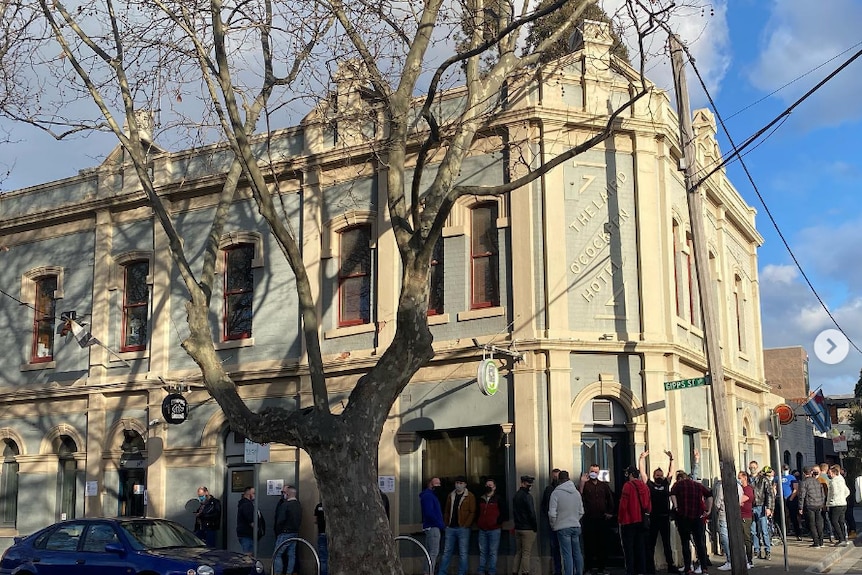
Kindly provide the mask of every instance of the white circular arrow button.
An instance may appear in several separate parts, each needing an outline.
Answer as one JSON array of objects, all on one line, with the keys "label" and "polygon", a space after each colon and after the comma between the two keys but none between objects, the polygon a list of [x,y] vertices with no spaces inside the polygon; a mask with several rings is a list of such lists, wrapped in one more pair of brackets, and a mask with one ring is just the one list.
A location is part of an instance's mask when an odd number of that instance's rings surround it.
[{"label": "white circular arrow button", "polygon": [[849,342],[843,333],[836,329],[828,329],[820,333],[816,338],[814,344],[814,350],[817,357],[820,361],[826,364],[835,364],[839,363],[845,359],[849,352]]}]

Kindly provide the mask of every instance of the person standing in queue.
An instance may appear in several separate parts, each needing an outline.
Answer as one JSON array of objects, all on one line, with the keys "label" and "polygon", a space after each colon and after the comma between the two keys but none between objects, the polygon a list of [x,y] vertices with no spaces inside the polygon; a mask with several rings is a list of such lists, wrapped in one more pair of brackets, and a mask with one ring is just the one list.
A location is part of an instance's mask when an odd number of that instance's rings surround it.
[{"label": "person standing in queue", "polygon": [[446,575],[450,561],[456,546],[458,547],[459,555],[458,575],[466,575],[469,558],[469,545],[471,529],[476,516],[476,498],[467,488],[466,477],[462,475],[455,478],[455,488],[449,495],[443,508],[443,516],[446,527],[444,549],[439,568],[439,575]]},{"label": "person standing in queue", "polygon": [[195,522],[194,531],[195,535],[204,540],[207,546],[212,547],[216,547],[217,532],[220,528],[222,512],[220,501],[211,494],[206,486],[200,486],[197,491],[197,498],[200,504],[195,514]]},{"label": "person standing in queue", "polygon": [[649,489],[639,477],[639,470],[632,465],[625,469],[624,475],[626,480],[622,487],[618,516],[620,535],[626,568],[626,575],[639,575],[646,572],[646,539],[648,532],[644,530],[643,523],[644,515],[651,513],[651,498]]},{"label": "person standing in queue", "polygon": [[[667,573],[676,575],[679,571],[674,562],[670,534],[670,482],[669,478],[673,477],[674,463],[673,454],[669,451],[664,451],[669,459],[666,474],[660,467],[653,470],[652,479],[647,479],[646,484],[650,491],[651,509],[651,515],[650,528],[647,534],[646,553],[646,575],[655,575],[656,571],[655,560],[655,548],[660,534],[662,540],[663,550],[667,567]],[[648,449],[639,456],[639,469],[642,478],[648,478],[646,459],[650,453]]]},{"label": "person standing in queue", "polygon": [[520,478],[520,487],[513,499],[513,506],[514,524],[517,551],[514,559],[513,574],[518,575],[530,575],[531,561],[532,550],[538,529],[538,524],[534,501],[530,491],[535,480],[533,476],[523,474]]},{"label": "person standing in queue", "polygon": [[425,535],[425,547],[428,552],[430,561],[430,571],[423,571],[424,575],[429,575],[435,572],[436,561],[439,554],[442,533],[445,528],[441,505],[437,493],[440,489],[441,483],[439,477],[433,477],[428,481],[426,489],[419,494],[422,519],[423,531]]},{"label": "person standing in queue", "polygon": [[607,575],[606,567],[607,557],[607,543],[611,536],[609,521],[613,516],[614,510],[614,503],[613,494],[608,484],[598,479],[600,467],[594,463],[590,467],[586,478],[582,478],[581,492],[584,508],[584,515],[581,522],[585,555],[585,569],[596,575]]}]

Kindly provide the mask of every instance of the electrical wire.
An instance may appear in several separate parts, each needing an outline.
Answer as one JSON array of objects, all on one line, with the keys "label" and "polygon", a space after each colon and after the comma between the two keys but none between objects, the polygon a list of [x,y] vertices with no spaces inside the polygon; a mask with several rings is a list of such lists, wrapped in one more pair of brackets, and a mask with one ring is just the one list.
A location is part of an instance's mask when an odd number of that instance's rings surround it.
[{"label": "electrical wire", "polygon": [[[733,153],[730,157],[736,158],[739,162],[773,226],[796,267],[819,303],[835,326],[845,337],[852,346],[862,355],[862,351],[841,326],[817,291],[795,255],[754,180],[752,175],[743,159],[743,155],[733,139],[696,65],[694,59],[689,52],[686,46],[682,47],[707,98],[728,140],[733,148]],[[862,54],[862,49],[853,56],[810,90],[801,98],[769,124],[766,128],[770,127],[782,118],[786,118],[792,109],[821,87]],[[723,161],[719,166],[699,181],[698,185],[703,182],[718,169],[728,162]],[[746,141],[747,145],[756,136],[763,133],[766,129],[762,129]]]},{"label": "electrical wire", "polygon": [[729,120],[766,100],[791,85],[821,68],[827,64],[835,60],[859,46],[862,45],[862,42],[859,42],[854,45],[846,49],[838,54],[814,67],[779,87],[770,93],[735,112],[725,119]]},{"label": "electrical wire", "polygon": [[[833,71],[762,128],[752,135],[739,146],[732,143],[734,151],[728,155],[704,176],[697,181],[691,188],[695,189],[701,185],[705,180],[718,171],[739,155],[762,135],[785,117],[790,115],[792,111],[848,66],[862,55],[861,49]],[[686,47],[682,46],[695,72],[694,59]],[[698,71],[697,76],[702,86],[706,86]],[[708,92],[706,92],[711,104],[715,110],[714,103]],[[725,123],[721,121],[722,128],[726,130]]]}]

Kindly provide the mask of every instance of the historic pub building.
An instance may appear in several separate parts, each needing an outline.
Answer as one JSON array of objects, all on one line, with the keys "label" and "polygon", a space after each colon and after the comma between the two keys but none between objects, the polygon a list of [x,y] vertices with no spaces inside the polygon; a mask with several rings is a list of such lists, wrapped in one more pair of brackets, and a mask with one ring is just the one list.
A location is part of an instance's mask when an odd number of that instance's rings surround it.
[{"label": "historic pub building", "polygon": [[[611,139],[502,198],[461,198],[450,216],[435,269],[430,321],[437,357],[420,371],[396,402],[382,438],[378,474],[391,502],[391,525],[397,535],[422,531],[418,495],[430,475],[440,476],[446,485],[463,473],[473,489],[492,476],[510,498],[522,473],[537,476],[537,500],[553,466],[579,474],[592,462],[607,470],[612,489],[618,490],[624,468],[648,447],[651,468],[668,465],[662,450],[673,450],[678,467],[691,468],[693,450],[700,450],[702,477],[718,473],[711,399],[707,386],[666,391],[664,383],[705,376],[703,334],[676,116],[667,92],[656,89],[623,114]],[[120,148],[99,165],[72,177],[0,195],[0,310],[6,327],[0,334],[0,437],[5,455],[0,472],[0,545],[63,518],[146,514],[194,523],[188,502],[203,484],[224,504],[221,545],[236,550],[235,509],[243,487],[254,480],[255,464],[245,463],[244,438],[232,432],[180,344],[186,333],[183,289],[160,228]],[[335,409],[393,335],[400,265],[385,206],[385,166],[372,153],[376,124],[363,127],[364,140],[318,110],[294,127],[271,133],[269,154],[282,170],[276,194],[284,216],[301,235],[303,253],[321,314],[321,341]],[[246,190],[240,190],[227,218],[211,322],[224,363],[253,407],[311,404],[293,276]],[[512,83],[501,119],[465,162],[460,179],[478,184],[499,184],[594,134],[611,107],[632,95],[636,72],[610,54],[608,30],[590,22],[580,50]],[[703,184],[709,259],[719,306],[720,337],[739,464],[769,456],[764,421],[777,401],[765,383],[761,342],[755,214],[720,170]],[[152,171],[193,262],[197,264],[230,157],[221,145],[171,152],[153,146]],[[293,447],[275,445],[257,471],[260,506],[269,521],[277,498],[266,482],[295,484],[308,515],[303,534],[314,541],[313,509],[318,497],[308,457]],[[693,116],[699,165],[720,161],[714,117],[703,109]],[[81,347],[74,338],[57,333],[69,311],[104,345]],[[487,396],[477,386],[477,367],[492,357],[501,371],[498,391]],[[170,394],[180,394],[190,405],[183,424],[167,424],[161,406]],[[332,96],[346,105],[362,105],[361,87],[345,72]],[[497,138],[524,142],[520,154],[503,154]],[[272,531],[261,541],[261,555],[272,554]]]}]

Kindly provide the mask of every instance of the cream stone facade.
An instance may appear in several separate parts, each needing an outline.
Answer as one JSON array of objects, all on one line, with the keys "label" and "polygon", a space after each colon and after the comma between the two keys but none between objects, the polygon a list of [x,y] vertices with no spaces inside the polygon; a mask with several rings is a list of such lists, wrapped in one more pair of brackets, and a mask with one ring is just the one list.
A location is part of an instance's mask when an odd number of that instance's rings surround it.
[{"label": "cream stone facade", "polygon": [[[665,382],[704,376],[706,366],[675,112],[666,93],[655,89],[620,116],[613,137],[522,188],[491,202],[478,198],[460,199],[444,229],[442,311],[429,317],[437,356],[413,380],[394,406],[381,442],[379,477],[389,493],[393,532],[406,535],[422,530],[418,495],[429,476],[467,475],[472,489],[492,475],[510,499],[521,474],[536,475],[538,499],[553,466],[578,474],[594,461],[606,469],[616,490],[624,467],[648,447],[651,467],[667,465],[662,450],[677,453],[677,467],[689,468],[695,448],[702,454],[702,477],[717,474],[715,426],[708,387],[665,391]],[[193,524],[188,504],[199,485],[208,485],[225,506],[221,545],[239,548],[232,529],[239,489],[252,479],[254,468],[243,461],[243,444],[201,385],[199,373],[179,345],[185,333],[183,291],[163,234],[119,149],[100,166],[72,178],[0,195],[0,243],[9,250],[2,254],[0,313],[4,315],[0,434],[5,444],[0,543],[68,516],[144,513]],[[332,402],[337,412],[354,382],[376,359],[393,335],[400,265],[386,209],[384,170],[373,154],[374,126],[341,124],[337,138],[326,115],[311,114],[301,126],[272,133],[269,151],[281,172],[275,192],[284,216],[303,239],[302,249],[321,317],[321,339]],[[513,83],[494,133],[479,142],[461,172],[462,181],[493,185],[522,174],[593,135],[603,124],[609,108],[625,102],[634,91],[635,71],[607,54],[611,42],[602,28],[590,24],[581,50]],[[221,282],[213,296],[212,324],[220,354],[249,405],[303,407],[310,404],[308,370],[292,276],[245,189],[240,191],[230,212],[221,250],[247,246],[253,312],[247,328],[225,338],[228,298]],[[769,455],[765,424],[774,400],[764,379],[756,253],[761,241],[754,214],[721,170],[703,183],[706,228],[721,330],[721,344],[738,466]],[[229,159],[226,149],[217,146],[171,153],[153,148],[154,177],[196,266]],[[262,511],[269,521],[277,498],[267,494],[267,479],[296,484],[307,515],[302,534],[313,541],[317,493],[308,457],[296,448],[273,445],[268,463],[260,464],[257,488]],[[368,230],[372,291],[358,321],[348,321],[338,287],[346,232]],[[476,306],[472,246],[478,207],[492,214],[498,268],[488,264],[499,293]],[[699,165],[708,166],[720,159],[713,115],[702,109],[694,117]],[[82,348],[56,334],[60,313],[73,310],[105,345]],[[499,392],[487,397],[476,386],[477,368],[483,357],[497,359],[501,376]],[[191,407],[187,422],[167,425],[161,407],[168,393],[180,393]],[[130,281],[145,285],[145,337],[136,330]],[[361,86],[345,71],[335,97],[355,104]],[[38,290],[48,286],[55,316],[34,317]],[[272,532],[261,541],[261,554],[272,553]],[[445,97],[441,109],[458,98],[457,89]],[[133,263],[143,276],[129,279]]]}]

